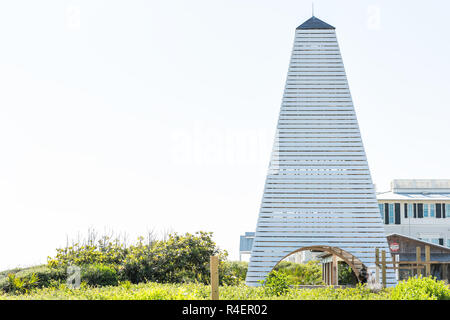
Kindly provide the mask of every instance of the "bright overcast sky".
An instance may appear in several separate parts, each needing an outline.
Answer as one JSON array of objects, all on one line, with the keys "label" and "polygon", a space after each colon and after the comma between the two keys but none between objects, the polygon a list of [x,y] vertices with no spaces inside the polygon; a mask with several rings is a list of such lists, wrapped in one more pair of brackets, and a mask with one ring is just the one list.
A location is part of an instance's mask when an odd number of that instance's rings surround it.
[{"label": "bright overcast sky", "polygon": [[[311,16],[311,1],[287,0],[203,0],[117,1],[109,0],[61,1],[16,1],[0,2],[0,269],[42,263],[69,239],[91,227],[128,233],[131,239],[152,229],[158,231],[169,229],[179,232],[212,231],[219,246],[229,251],[231,259],[238,259],[239,235],[255,228],[292,46],[295,28]],[[396,178],[450,178],[449,126],[450,122],[450,42],[448,38],[448,14],[450,7],[447,1],[407,1],[315,0],[315,15],[335,27],[337,33],[373,179],[379,191],[389,190],[389,181]]]}]

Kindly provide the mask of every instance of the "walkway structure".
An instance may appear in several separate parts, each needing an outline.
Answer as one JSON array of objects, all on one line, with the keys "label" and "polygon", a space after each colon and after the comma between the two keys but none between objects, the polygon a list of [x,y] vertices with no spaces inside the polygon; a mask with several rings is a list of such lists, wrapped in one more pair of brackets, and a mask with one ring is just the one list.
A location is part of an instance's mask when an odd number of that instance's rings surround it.
[{"label": "walkway structure", "polygon": [[[308,247],[340,254],[347,261],[355,261],[354,270],[357,275],[362,267],[370,269],[375,267],[375,248],[389,252],[385,234],[350,92],[334,28],[316,17],[312,17],[296,29],[295,38],[272,154],[250,259],[246,282],[251,286],[259,286],[259,280],[263,280],[278,262],[290,254]],[[396,284],[395,273],[389,269],[387,277],[388,286]]]}]

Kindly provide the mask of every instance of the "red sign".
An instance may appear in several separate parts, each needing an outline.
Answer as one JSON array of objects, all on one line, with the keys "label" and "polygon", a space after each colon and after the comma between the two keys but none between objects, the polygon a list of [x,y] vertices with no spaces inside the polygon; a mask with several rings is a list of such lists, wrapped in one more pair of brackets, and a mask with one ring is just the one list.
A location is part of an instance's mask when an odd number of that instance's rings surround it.
[{"label": "red sign", "polygon": [[390,249],[392,252],[396,252],[399,251],[399,244],[395,242],[394,242],[390,244]]}]

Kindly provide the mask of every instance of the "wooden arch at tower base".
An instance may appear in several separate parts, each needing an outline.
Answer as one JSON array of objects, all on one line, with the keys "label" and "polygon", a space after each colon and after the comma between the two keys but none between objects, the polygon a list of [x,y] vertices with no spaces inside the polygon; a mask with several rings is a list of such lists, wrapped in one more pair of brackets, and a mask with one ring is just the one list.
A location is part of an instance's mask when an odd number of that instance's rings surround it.
[{"label": "wooden arch at tower base", "polygon": [[362,261],[350,253],[337,247],[317,245],[318,246],[311,246],[303,247],[293,251],[284,257],[276,264],[272,270],[282,261],[291,255],[303,251],[318,251],[325,252],[338,257],[344,261],[352,270],[356,276],[357,280],[360,282],[361,271],[364,267],[367,271],[367,267],[362,263]]}]

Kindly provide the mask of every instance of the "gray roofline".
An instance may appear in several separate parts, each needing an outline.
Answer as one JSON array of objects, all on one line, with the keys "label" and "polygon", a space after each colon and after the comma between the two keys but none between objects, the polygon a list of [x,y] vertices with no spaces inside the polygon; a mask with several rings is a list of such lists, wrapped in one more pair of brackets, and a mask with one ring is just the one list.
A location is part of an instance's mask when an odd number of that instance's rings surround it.
[{"label": "gray roofline", "polygon": [[332,26],[323,21],[318,18],[314,16],[311,17],[311,18],[306,21],[296,28],[296,29],[300,30],[319,29],[334,29],[336,28]]},{"label": "gray roofline", "polygon": [[442,249],[446,250],[450,252],[450,248],[447,247],[442,245],[430,243],[431,242],[424,241],[414,237],[408,236],[401,234],[395,233],[391,233],[387,235],[386,236],[386,237],[393,236],[397,236],[405,238],[419,242],[423,243],[425,245],[433,246]]}]

